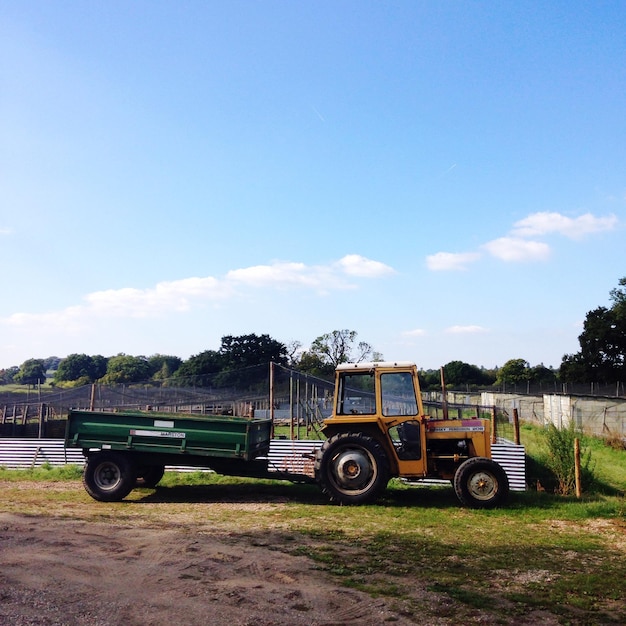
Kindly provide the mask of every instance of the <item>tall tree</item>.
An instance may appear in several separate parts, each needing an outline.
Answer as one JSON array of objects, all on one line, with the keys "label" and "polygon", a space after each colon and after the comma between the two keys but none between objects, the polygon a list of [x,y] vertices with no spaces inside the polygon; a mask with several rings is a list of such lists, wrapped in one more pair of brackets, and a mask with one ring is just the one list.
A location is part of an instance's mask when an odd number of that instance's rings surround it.
[{"label": "tall tree", "polygon": [[345,329],[343,330],[336,330],[317,337],[313,342],[310,349],[310,353],[318,358],[322,363],[331,365],[334,369],[339,364],[350,362],[361,362],[370,357],[377,360],[382,360],[382,355],[374,352],[370,344],[362,341],[355,345],[358,332]]},{"label": "tall tree", "polygon": [[619,287],[610,291],[610,298],[613,305],[609,308],[601,306],[587,313],[582,332],[579,336],[580,352],[564,355],[561,366],[561,379],[565,382],[586,382],[611,383],[626,380],[626,277],[619,280]]},{"label": "tall tree", "polygon": [[259,336],[253,334],[238,336],[223,336],[221,342],[220,353],[224,360],[225,369],[239,369],[259,365],[265,365],[272,361],[282,365],[287,365],[287,346],[265,334]]},{"label": "tall tree", "polygon": [[234,387],[251,389],[266,385],[269,372],[267,367],[270,361],[285,366],[288,361],[287,350],[286,346],[266,334],[260,335],[251,334],[239,336],[223,336],[219,352],[224,362],[224,370],[216,377],[215,382],[218,386],[227,387]]}]

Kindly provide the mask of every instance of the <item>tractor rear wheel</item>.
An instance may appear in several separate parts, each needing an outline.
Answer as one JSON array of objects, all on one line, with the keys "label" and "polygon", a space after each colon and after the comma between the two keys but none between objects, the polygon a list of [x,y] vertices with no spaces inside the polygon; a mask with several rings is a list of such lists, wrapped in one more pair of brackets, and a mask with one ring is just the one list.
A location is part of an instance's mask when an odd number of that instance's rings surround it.
[{"label": "tractor rear wheel", "polygon": [[509,490],[508,478],[503,468],[493,460],[481,457],[473,457],[463,462],[456,471],[453,483],[456,494],[461,503],[472,508],[492,508],[504,502],[508,496]]},{"label": "tractor rear wheel", "polygon": [[129,494],[135,485],[136,471],[132,463],[126,455],[114,452],[100,452],[89,457],[83,475],[83,483],[90,496],[98,501],[109,502],[120,501]]},{"label": "tractor rear wheel", "polygon": [[389,478],[389,463],[386,453],[379,441],[372,437],[359,433],[340,433],[327,440],[317,454],[315,465],[316,479],[321,489],[332,501],[347,505],[358,505],[374,501],[386,488]]}]

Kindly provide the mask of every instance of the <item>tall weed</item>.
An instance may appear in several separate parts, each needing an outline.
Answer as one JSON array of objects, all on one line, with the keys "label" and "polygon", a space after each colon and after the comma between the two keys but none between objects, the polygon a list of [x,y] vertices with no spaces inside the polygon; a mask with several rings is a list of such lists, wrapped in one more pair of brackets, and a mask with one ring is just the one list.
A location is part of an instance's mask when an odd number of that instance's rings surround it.
[{"label": "tall weed", "polygon": [[563,495],[571,495],[575,493],[575,455],[574,451],[575,439],[580,439],[580,445],[581,486],[585,490],[591,487],[594,481],[594,467],[592,463],[591,452],[588,446],[584,445],[584,438],[579,430],[572,421],[568,427],[558,428],[550,423],[545,432],[545,437],[548,450],[546,464],[556,477],[557,482],[556,493]]}]

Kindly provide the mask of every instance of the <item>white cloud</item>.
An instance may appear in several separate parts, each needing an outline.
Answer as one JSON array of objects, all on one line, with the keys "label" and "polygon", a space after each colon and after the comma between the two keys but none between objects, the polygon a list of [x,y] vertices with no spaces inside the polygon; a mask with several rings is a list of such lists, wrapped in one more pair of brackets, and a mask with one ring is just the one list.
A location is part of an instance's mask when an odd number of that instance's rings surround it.
[{"label": "white cloud", "polygon": [[589,212],[576,218],[571,218],[556,212],[537,212],[515,223],[511,234],[516,237],[533,237],[557,233],[572,239],[580,239],[585,236],[594,233],[612,230],[616,227],[619,221],[615,215],[604,217],[596,217]]},{"label": "white cloud", "polygon": [[128,288],[95,292],[84,297],[89,309],[95,313],[109,316],[126,317],[150,317],[161,311],[185,311],[190,309],[192,299],[201,299],[220,300],[229,296],[232,291],[230,286],[212,277],[198,278],[194,277],[176,281],[172,281],[159,283],[153,288],[142,289]]},{"label": "white cloud", "polygon": [[318,284],[319,278],[313,270],[302,263],[284,262],[277,262],[271,265],[258,265],[229,271],[226,276],[226,280],[253,286],[313,286]]},{"label": "white cloud", "polygon": [[411,330],[405,331],[402,334],[403,336],[412,338],[425,336],[428,333],[423,329],[415,329]]},{"label": "white cloud", "polygon": [[351,289],[356,287],[347,282],[343,274],[348,273],[374,278],[393,271],[389,266],[354,254],[325,266],[307,266],[302,263],[276,262],[270,265],[259,265],[230,271],[221,279],[210,276],[204,277],[194,277],[159,283],[153,287],[143,289],[129,288],[112,289],[94,292],[84,296],[82,303],[61,310],[39,314],[17,313],[0,320],[2,324],[25,328],[29,326],[44,325],[50,330],[57,328],[67,331],[74,331],[87,325],[92,326],[97,319],[122,318],[153,318],[188,311],[201,302],[221,302],[239,296],[238,287],[266,287],[282,289],[298,288],[313,289],[325,293],[331,290]]},{"label": "white cloud", "polygon": [[[620,224],[615,214],[600,218],[588,213],[575,218],[568,217],[556,212],[539,212],[530,215],[514,224],[509,235],[495,239],[479,247],[498,259],[508,262],[533,261],[546,261],[550,255],[550,245],[528,238],[557,234],[573,239],[580,239],[587,235],[600,232],[613,230]],[[427,268],[433,271],[448,270],[465,270],[469,264],[480,258],[480,253],[458,253],[440,252],[426,257]]]},{"label": "white cloud", "polygon": [[478,260],[482,256],[478,253],[456,253],[440,252],[433,255],[427,256],[426,260],[427,268],[433,271],[466,270],[468,265]]},{"label": "white cloud", "polygon": [[381,262],[372,260],[356,254],[345,255],[337,264],[348,275],[361,277],[374,278],[394,273],[393,268]]},{"label": "white cloud", "polygon": [[487,251],[493,256],[507,262],[522,261],[539,261],[546,260],[550,255],[550,247],[543,242],[531,241],[513,237],[504,237],[488,242],[481,247]]},{"label": "white cloud", "polygon": [[464,326],[460,325],[455,325],[446,329],[445,332],[449,334],[478,334],[488,332],[486,328],[476,325],[468,325]]},{"label": "white cloud", "polygon": [[0,227],[0,236],[5,235],[9,235],[13,233],[13,231],[11,228],[5,227]]},{"label": "white cloud", "polygon": [[326,293],[333,289],[349,289],[354,288],[332,265],[326,266],[308,266],[302,263],[284,262],[276,262],[270,265],[261,265],[229,271],[226,276],[226,281],[235,285],[245,285],[251,287],[271,287],[283,290],[291,288],[303,288],[314,289],[319,293]]}]

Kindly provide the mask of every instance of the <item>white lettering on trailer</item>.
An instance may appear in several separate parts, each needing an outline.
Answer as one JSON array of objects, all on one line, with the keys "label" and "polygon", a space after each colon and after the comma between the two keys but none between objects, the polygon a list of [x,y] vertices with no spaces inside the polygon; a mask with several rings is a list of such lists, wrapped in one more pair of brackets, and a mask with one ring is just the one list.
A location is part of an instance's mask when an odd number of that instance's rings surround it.
[{"label": "white lettering on trailer", "polygon": [[433,428],[431,432],[484,432],[484,426],[474,426],[472,427],[437,427]]},{"label": "white lettering on trailer", "polygon": [[175,438],[180,439],[184,439],[187,435],[183,432],[158,431],[144,430],[130,430],[130,434],[133,436],[152,437]]}]

